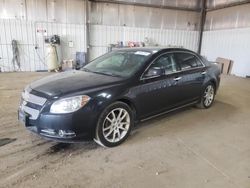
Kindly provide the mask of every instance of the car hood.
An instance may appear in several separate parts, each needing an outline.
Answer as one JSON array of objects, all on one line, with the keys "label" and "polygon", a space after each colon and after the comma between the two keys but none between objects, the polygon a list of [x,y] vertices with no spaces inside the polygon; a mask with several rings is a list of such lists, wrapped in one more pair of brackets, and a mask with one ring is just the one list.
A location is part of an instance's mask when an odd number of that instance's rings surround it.
[{"label": "car hood", "polygon": [[70,72],[59,73],[49,76],[46,77],[36,81],[30,84],[30,88],[33,90],[43,93],[51,97],[67,94],[71,93],[85,91],[83,90],[97,89],[101,87],[107,86],[119,83],[124,79],[120,77],[115,77],[111,76],[88,72],[82,71],[68,71]]}]

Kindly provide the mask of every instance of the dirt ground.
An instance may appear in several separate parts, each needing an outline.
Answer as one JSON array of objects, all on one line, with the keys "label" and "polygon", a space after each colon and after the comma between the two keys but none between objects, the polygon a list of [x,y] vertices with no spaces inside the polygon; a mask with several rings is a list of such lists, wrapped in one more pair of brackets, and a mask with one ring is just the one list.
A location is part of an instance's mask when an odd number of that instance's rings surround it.
[{"label": "dirt ground", "polygon": [[27,131],[17,120],[17,110],[21,91],[25,85],[31,81],[47,75],[47,73],[0,73],[0,187],[70,187],[74,188],[81,187],[106,187],[110,188],[137,187],[149,188],[154,187],[197,188],[250,188],[250,80],[236,77],[223,77],[220,89],[213,107],[207,110],[201,110],[192,107],[140,124],[125,143],[118,147],[110,149],[105,149],[92,142],[86,142],[78,144],[61,144],[45,140]]}]

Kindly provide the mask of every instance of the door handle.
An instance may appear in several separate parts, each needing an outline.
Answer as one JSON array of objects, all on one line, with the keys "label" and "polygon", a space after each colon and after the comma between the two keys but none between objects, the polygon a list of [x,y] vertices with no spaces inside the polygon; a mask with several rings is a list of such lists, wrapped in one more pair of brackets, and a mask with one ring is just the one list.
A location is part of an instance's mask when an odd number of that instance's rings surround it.
[{"label": "door handle", "polygon": [[208,72],[204,71],[200,74],[204,75]]},{"label": "door handle", "polygon": [[178,81],[182,79],[182,77],[177,77],[172,80],[177,81]]}]

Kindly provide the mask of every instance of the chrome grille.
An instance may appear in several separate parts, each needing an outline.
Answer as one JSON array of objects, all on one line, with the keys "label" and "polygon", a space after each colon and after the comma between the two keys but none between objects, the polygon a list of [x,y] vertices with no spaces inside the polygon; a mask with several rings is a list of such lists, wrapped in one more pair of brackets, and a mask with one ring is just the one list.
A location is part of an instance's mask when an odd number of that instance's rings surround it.
[{"label": "chrome grille", "polygon": [[44,105],[47,99],[42,97],[37,96],[32,94],[27,91],[23,91],[25,92],[22,92],[22,96],[23,100],[27,101],[28,102],[42,106]]},{"label": "chrome grille", "polygon": [[39,110],[34,109],[24,105],[23,103],[21,106],[21,108],[22,110],[30,115],[29,119],[36,120],[38,118],[39,114]]},{"label": "chrome grille", "polygon": [[34,120],[36,120],[38,118],[40,111],[40,110],[33,108],[32,108],[29,106],[27,106],[27,103],[31,103],[37,105],[42,106],[46,103],[47,99],[39,96],[34,95],[30,93],[26,90],[23,92],[22,93],[22,101],[20,105],[20,109],[31,116],[29,116],[29,119]]}]

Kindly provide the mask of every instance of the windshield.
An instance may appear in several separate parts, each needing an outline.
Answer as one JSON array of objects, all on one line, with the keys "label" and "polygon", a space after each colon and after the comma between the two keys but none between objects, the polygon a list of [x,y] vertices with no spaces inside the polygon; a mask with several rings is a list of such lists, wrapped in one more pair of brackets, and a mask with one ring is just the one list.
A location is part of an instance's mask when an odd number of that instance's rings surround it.
[{"label": "windshield", "polygon": [[115,51],[106,54],[94,60],[85,66],[84,65],[83,70],[92,72],[114,76],[124,77],[128,77],[132,75],[143,65],[146,60],[150,57],[151,53],[146,51]]}]

